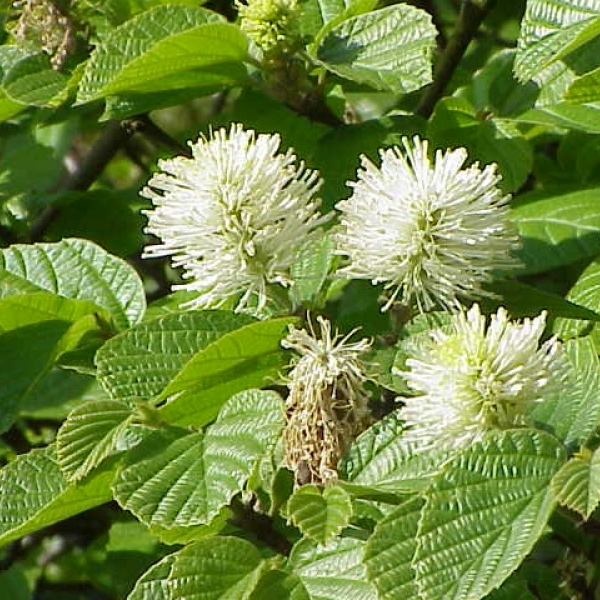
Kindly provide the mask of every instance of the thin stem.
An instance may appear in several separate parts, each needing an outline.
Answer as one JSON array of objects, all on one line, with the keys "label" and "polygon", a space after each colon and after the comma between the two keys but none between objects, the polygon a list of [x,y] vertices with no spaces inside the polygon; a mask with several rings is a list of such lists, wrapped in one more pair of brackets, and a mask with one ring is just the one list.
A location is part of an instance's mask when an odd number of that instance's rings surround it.
[{"label": "thin stem", "polygon": [[446,87],[450,81],[469,44],[474,37],[480,25],[495,3],[495,0],[464,0],[454,33],[447,45],[435,69],[433,82],[426,90],[415,112],[426,119],[430,117],[437,102],[442,96]]},{"label": "thin stem", "polygon": [[[140,127],[140,122],[134,118],[124,121],[111,121],[104,130],[93,145],[81,164],[62,186],[63,191],[83,191],[89,188],[100,175],[107,165],[128,140]],[[29,241],[34,242],[41,239],[51,224],[57,217],[60,211],[56,206],[50,206],[43,210],[32,226],[29,235]]]},{"label": "thin stem", "polygon": [[151,140],[164,147],[184,156],[191,157],[192,153],[189,146],[178,141],[157,125],[147,115],[143,115],[139,119],[143,127],[142,134]]}]

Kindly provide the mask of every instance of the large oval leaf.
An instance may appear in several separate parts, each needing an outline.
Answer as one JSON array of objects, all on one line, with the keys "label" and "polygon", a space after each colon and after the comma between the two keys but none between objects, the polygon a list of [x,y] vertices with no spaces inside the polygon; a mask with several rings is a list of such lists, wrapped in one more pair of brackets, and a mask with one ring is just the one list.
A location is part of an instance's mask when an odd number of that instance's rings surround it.
[{"label": "large oval leaf", "polygon": [[245,484],[258,462],[275,442],[284,424],[283,402],[276,392],[249,390],[232,397],[223,407],[216,422],[208,429],[206,435],[175,429],[155,432],[125,456],[114,485],[115,497],[123,507],[131,511],[146,524],[169,529],[209,523]]},{"label": "large oval leaf", "polygon": [[224,311],[186,311],[166,315],[140,324],[108,341],[97,353],[96,360],[99,380],[113,399],[130,403],[140,398],[145,399],[151,398],[161,392],[194,355],[225,334],[255,321],[253,317]]},{"label": "large oval leaf", "polygon": [[0,252],[0,297],[39,291],[48,291],[65,298],[87,300],[108,311],[118,329],[125,329],[141,320],[146,306],[143,284],[135,270],[124,261],[107,253],[103,249],[89,241],[74,238],[55,243],[42,243],[30,245],[13,245]]},{"label": "large oval leaf", "polygon": [[[427,600],[478,600],[500,585],[519,565],[541,535],[555,504],[550,488],[552,478],[565,461],[565,450],[555,438],[541,431],[522,429],[491,433],[481,441],[460,453],[444,467],[424,495],[425,504],[421,509],[416,532],[414,528],[417,506],[403,505],[377,525],[375,532],[369,541],[367,554],[370,574],[386,600],[405,598],[405,585],[414,586],[420,599]],[[391,585],[391,572],[403,572],[399,588]]]},{"label": "large oval leaf", "polygon": [[343,77],[378,89],[401,93],[413,91],[429,83],[432,76],[431,58],[435,43],[437,32],[428,13],[407,4],[398,4],[351,18],[332,28],[322,41],[317,49],[317,58],[326,68]]}]

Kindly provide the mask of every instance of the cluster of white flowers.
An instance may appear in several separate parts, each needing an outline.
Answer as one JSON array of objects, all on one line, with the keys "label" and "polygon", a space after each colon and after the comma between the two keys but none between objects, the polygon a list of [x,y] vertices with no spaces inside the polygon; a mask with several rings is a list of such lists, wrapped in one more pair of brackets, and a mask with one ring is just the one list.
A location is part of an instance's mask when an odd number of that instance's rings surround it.
[{"label": "cluster of white flowers", "polygon": [[[193,158],[178,157],[158,163],[162,172],[155,175],[143,193],[156,207],[148,213],[148,231],[163,241],[146,249],[145,256],[173,255],[173,266],[183,267],[186,283],[178,287],[199,293],[191,307],[218,306],[234,294],[243,294],[237,308],[244,309],[252,296],[257,296],[259,313],[268,300],[268,284],[291,285],[290,270],[301,245],[320,235],[319,228],[328,217],[318,215],[319,200],[315,198],[321,183],[318,173],[296,164],[293,152],[279,153],[280,137],[247,131],[235,124],[228,133],[224,128],[192,144]],[[403,138],[404,151],[396,147],[381,152],[382,163],[379,169],[364,157],[350,198],[338,203],[341,225],[337,238],[337,252],[348,257],[348,263],[340,272],[352,277],[369,279],[393,289],[388,305],[399,296],[406,305],[414,304],[422,311],[439,304],[453,309],[459,296],[471,298],[490,294],[482,287],[498,271],[519,265],[512,254],[520,243],[508,215],[508,198],[496,187],[499,179],[493,164],[481,170],[477,164],[462,169],[467,157],[465,148],[443,153],[438,151],[433,166],[427,154],[427,142],[415,137],[412,143]]]},{"label": "cluster of white flowers", "polygon": [[[450,331],[435,330],[429,343],[417,348],[403,375],[416,396],[402,399],[407,441],[425,449],[435,445],[457,449],[479,438],[489,429],[526,425],[532,406],[562,380],[562,355],[555,339],[540,345],[546,315],[511,323],[504,308],[492,316],[489,326],[476,303],[467,312],[458,299],[490,295],[485,286],[497,272],[515,267],[519,239],[509,218],[508,197],[499,190],[495,165],[462,167],[468,157],[465,149],[438,151],[432,163],[426,142],[416,137],[411,141],[404,137],[401,148],[382,149],[379,169],[364,156],[350,197],[337,204],[341,219],[336,233],[337,253],[347,260],[340,272],[349,277],[368,279],[391,290],[385,309],[396,299],[422,312],[438,306],[454,311]],[[234,124],[229,131],[221,129],[191,145],[194,157],[160,161],[160,169],[143,192],[155,205],[148,213],[147,232],[156,235],[161,243],[146,248],[145,256],[172,256],[187,282],[177,287],[198,293],[189,307],[217,307],[234,296],[238,309],[260,313],[272,299],[275,286],[294,286],[291,271],[301,246],[322,235],[322,227],[331,215],[320,215],[317,194],[321,181],[318,173],[297,164],[293,152],[279,153],[280,136],[254,133]],[[368,424],[368,413],[362,356],[371,344],[366,340],[354,343],[333,333],[329,322],[318,316],[320,332],[292,329],[282,346],[297,351],[288,379],[288,422],[284,438],[286,463],[296,474],[298,483],[335,480],[337,462],[348,443]]]},{"label": "cluster of white flowers", "polygon": [[158,162],[162,172],[154,175],[142,194],[153,201],[155,208],[147,212],[148,224],[146,231],[158,237],[162,243],[145,248],[145,257],[172,255],[174,267],[183,267],[183,278],[190,281],[175,288],[199,293],[189,307],[218,307],[232,296],[241,295],[237,308],[242,311],[254,298],[259,314],[269,299],[268,287],[273,284],[288,287],[291,283],[289,270],[297,258],[300,246],[321,235],[318,228],[329,217],[318,214],[320,200],[315,197],[322,182],[318,173],[297,164],[293,152],[279,153],[280,137],[246,131],[239,125],[233,125],[229,132],[221,129],[191,145],[193,158],[179,157]]},{"label": "cluster of white flowers", "polygon": [[404,439],[420,449],[436,447],[458,449],[478,440],[490,429],[505,429],[528,424],[534,404],[558,389],[566,374],[566,365],[560,344],[553,338],[540,345],[540,340],[545,329],[546,313],[519,321],[510,321],[505,309],[501,308],[492,316],[488,327],[478,305],[474,304],[468,311],[462,310],[453,315],[449,331],[439,329],[432,331],[428,342],[416,346],[413,355],[406,363],[408,370],[403,373],[409,387],[420,395],[404,398],[403,415],[407,429]]},{"label": "cluster of white flowers", "polygon": [[386,288],[394,288],[386,307],[398,297],[408,306],[414,301],[421,311],[431,309],[437,303],[450,308],[455,307],[457,296],[472,297],[490,295],[481,285],[491,280],[495,271],[512,268],[518,264],[510,253],[518,247],[518,235],[509,220],[508,199],[497,187],[499,180],[495,165],[489,165],[482,170],[475,164],[463,169],[468,154],[464,148],[443,152],[437,151],[433,166],[427,154],[428,144],[415,136],[412,145],[406,137],[402,139],[403,150],[397,147],[380,151],[382,163],[379,169],[363,155],[357,181],[349,184],[353,189],[351,197],[336,204],[341,213],[342,230],[338,237],[338,252],[349,257],[349,263],[342,271],[351,277],[369,279],[375,284],[385,282]]}]

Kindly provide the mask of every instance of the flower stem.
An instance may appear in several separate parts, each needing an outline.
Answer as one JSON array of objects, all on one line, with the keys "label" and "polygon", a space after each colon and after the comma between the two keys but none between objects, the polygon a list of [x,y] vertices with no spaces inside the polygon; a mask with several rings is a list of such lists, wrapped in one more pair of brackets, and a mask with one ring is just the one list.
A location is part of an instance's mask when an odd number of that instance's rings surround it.
[{"label": "flower stem", "polygon": [[430,117],[437,102],[442,96],[446,87],[450,81],[469,44],[474,37],[481,23],[495,4],[495,0],[467,0],[463,2],[454,33],[448,43],[435,69],[433,82],[425,91],[414,113],[426,118]]}]

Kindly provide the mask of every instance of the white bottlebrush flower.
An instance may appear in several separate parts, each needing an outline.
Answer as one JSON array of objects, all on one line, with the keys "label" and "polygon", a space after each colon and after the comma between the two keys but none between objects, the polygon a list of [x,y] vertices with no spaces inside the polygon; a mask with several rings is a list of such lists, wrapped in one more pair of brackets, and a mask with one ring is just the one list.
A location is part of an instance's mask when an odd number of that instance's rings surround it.
[{"label": "white bottlebrush flower", "polygon": [[466,312],[462,310],[453,316],[449,330],[434,330],[426,343],[417,346],[412,357],[406,361],[407,372],[402,373],[409,387],[421,395],[404,398],[405,406],[401,409],[407,429],[404,440],[423,449],[434,447],[460,448],[480,439],[486,431],[526,425],[534,404],[559,389],[566,376],[566,364],[560,343],[553,338],[539,346],[546,319],[545,311],[535,318],[511,322],[504,307],[499,309],[486,328],[486,317],[481,314],[479,306],[475,304]]},{"label": "white bottlebrush flower", "polygon": [[319,227],[327,218],[320,215],[318,209],[320,202],[316,195],[322,182],[317,172],[306,168],[302,162],[298,165],[293,151],[279,152],[280,135],[258,134],[239,125],[232,125],[229,132],[221,129],[192,143],[193,158],[179,157],[158,162],[162,172],[154,175],[141,194],[153,201],[154,209],[146,212],[149,223],[145,231],[159,238],[161,243],[145,248],[144,257],[172,255],[174,267],[183,267],[183,278],[189,281],[174,288],[197,292],[198,296],[186,306],[193,307],[219,307],[231,296],[242,294],[236,310],[244,310],[253,298],[256,302],[256,309],[259,313],[269,300],[268,286],[274,283],[286,287],[292,284],[289,271],[301,245],[320,235]]},{"label": "white bottlebrush flower", "polygon": [[283,348],[295,350],[300,357],[293,360],[287,383],[289,394],[287,401],[287,426],[284,434],[285,462],[296,474],[298,483],[325,482],[337,479],[337,464],[346,447],[369,423],[368,393],[363,386],[365,379],[361,357],[372,345],[366,338],[354,343],[348,341],[352,333],[343,337],[332,333],[330,322],[321,317],[316,317],[320,328],[319,338],[309,322],[309,331],[290,328],[290,333],[282,342]]},{"label": "white bottlebrush flower", "polygon": [[337,239],[338,253],[349,257],[349,264],[342,270],[350,277],[369,279],[375,284],[384,282],[386,289],[394,290],[385,309],[398,297],[407,305],[414,302],[421,311],[431,309],[436,303],[453,308],[458,296],[473,297],[488,295],[481,285],[491,280],[494,271],[512,268],[520,264],[510,254],[519,247],[518,235],[509,220],[508,197],[496,186],[501,178],[496,172],[496,165],[487,165],[482,171],[477,163],[463,169],[468,154],[464,148],[442,152],[437,150],[433,164],[427,156],[428,143],[415,136],[412,143],[406,138],[402,139],[403,149],[396,147],[380,151],[381,167],[377,167],[363,155],[357,182],[348,182],[354,193],[349,198],[338,203],[342,226]]}]

